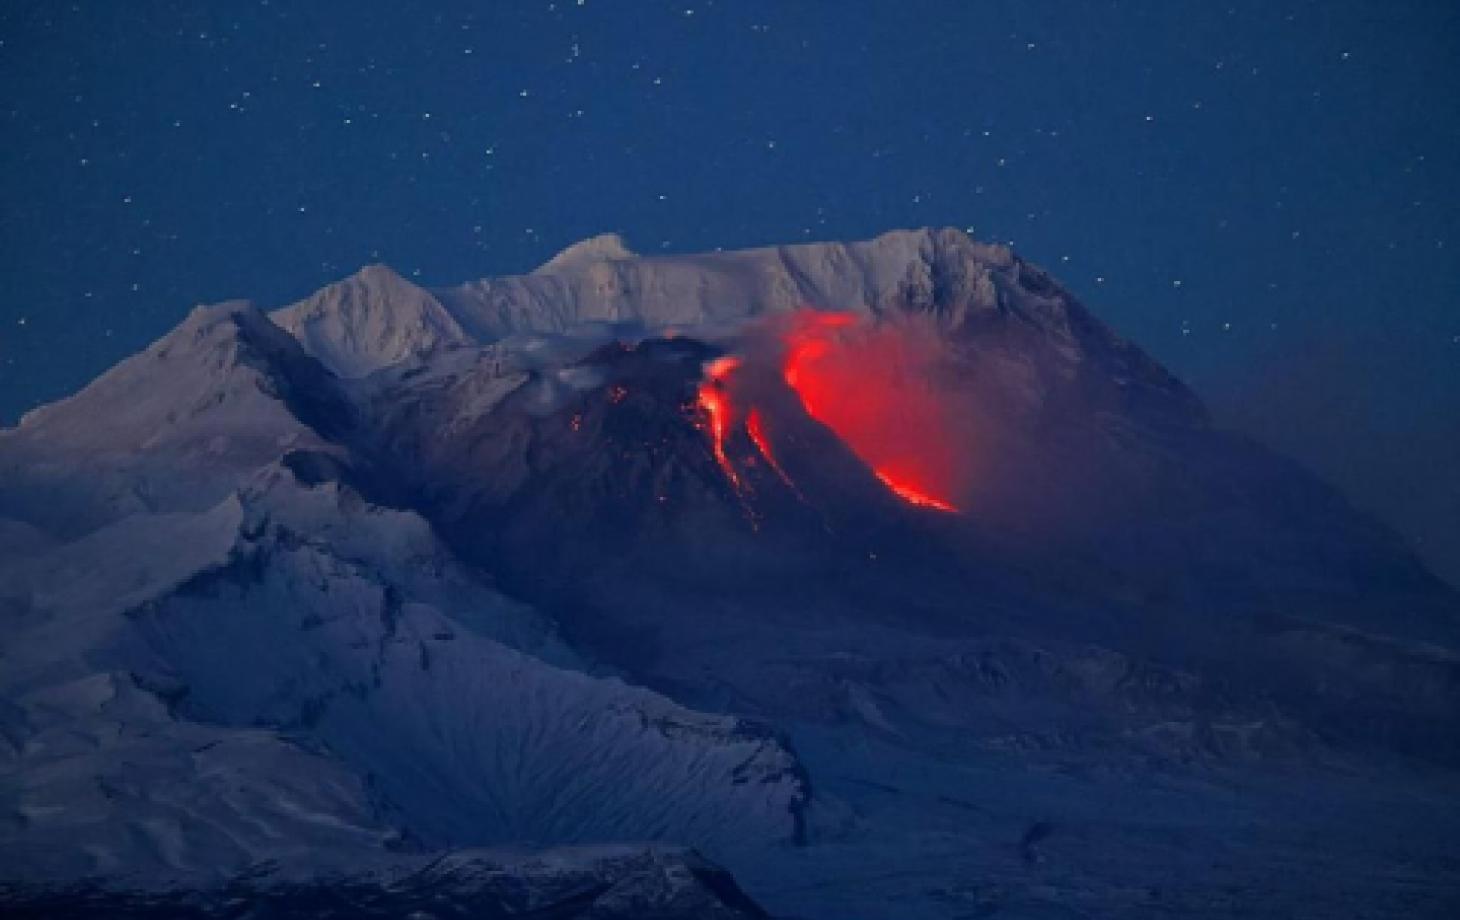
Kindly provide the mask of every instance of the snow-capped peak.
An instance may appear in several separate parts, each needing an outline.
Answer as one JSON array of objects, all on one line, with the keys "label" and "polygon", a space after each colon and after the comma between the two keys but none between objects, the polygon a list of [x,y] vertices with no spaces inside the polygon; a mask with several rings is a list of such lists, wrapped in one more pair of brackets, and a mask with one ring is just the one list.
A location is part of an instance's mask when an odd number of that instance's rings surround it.
[{"label": "snow-capped peak", "polygon": [[432,294],[415,285],[384,264],[374,264],[319,291],[307,299],[273,313],[274,321],[299,340],[300,344],[338,376],[349,378],[365,376],[383,367],[432,352],[438,348],[466,342],[468,337]]},{"label": "snow-capped peak", "polygon": [[610,232],[601,234],[582,240],[567,247],[534,271],[534,274],[546,274],[595,262],[633,259],[637,257],[620,234]]}]

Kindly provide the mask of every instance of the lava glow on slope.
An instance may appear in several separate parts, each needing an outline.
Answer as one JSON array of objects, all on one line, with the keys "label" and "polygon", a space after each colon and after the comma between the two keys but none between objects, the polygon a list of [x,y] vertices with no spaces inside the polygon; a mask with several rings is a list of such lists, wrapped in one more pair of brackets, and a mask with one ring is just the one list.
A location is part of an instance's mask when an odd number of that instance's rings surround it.
[{"label": "lava glow on slope", "polygon": [[945,501],[920,491],[913,487],[895,480],[888,474],[878,470],[874,470],[878,478],[896,495],[911,504],[926,507],[945,512],[957,512],[957,507]]},{"label": "lava glow on slope", "polygon": [[[776,327],[775,372],[797,396],[807,414],[836,434],[895,496],[912,505],[944,512],[957,512],[954,499],[967,466],[957,454],[947,399],[940,397],[929,380],[938,352],[937,340],[926,330],[907,324],[867,324],[852,314],[806,310],[798,311]],[[782,481],[800,493],[776,457],[759,406],[736,406],[741,389],[731,384],[738,371],[760,371],[761,353],[752,350],[747,358],[725,356],[708,364],[697,394],[716,461],[739,492],[744,483],[726,451],[726,439],[741,417],[750,443]]]},{"label": "lava glow on slope", "polygon": [[864,324],[851,314],[802,310],[795,314],[783,337],[785,345],[782,374],[787,385],[798,395],[807,413],[837,434],[895,495],[912,504],[947,512],[958,511],[951,499],[962,468],[948,424],[946,400],[939,397],[926,378],[937,353],[937,343],[919,327]]},{"label": "lava glow on slope", "polygon": [[729,459],[725,449],[725,443],[731,420],[732,406],[728,389],[728,378],[741,364],[740,359],[733,356],[723,356],[711,362],[705,369],[705,375],[698,389],[698,403],[705,414],[712,443],[712,449],[717,462],[738,491],[741,486],[740,478]]}]

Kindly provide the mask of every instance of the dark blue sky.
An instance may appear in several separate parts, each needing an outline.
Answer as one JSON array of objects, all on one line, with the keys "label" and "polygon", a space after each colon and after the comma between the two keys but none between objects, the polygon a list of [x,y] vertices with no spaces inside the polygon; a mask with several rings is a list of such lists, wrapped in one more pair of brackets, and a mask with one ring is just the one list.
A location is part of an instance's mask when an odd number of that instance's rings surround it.
[{"label": "dark blue sky", "polygon": [[9,0],[0,9],[0,419],[64,394],[173,326],[193,303],[242,296],[279,305],[375,260],[431,285],[529,269],[578,237],[618,229],[641,252],[678,252],[810,239],[865,237],[893,227],[951,223],[1003,241],[1052,270],[1100,314],[1194,384],[1224,416],[1303,458],[1424,543],[1433,560],[1460,567],[1460,169],[1460,6],[1448,0],[860,2],[545,2],[405,4],[392,2],[68,3]]}]

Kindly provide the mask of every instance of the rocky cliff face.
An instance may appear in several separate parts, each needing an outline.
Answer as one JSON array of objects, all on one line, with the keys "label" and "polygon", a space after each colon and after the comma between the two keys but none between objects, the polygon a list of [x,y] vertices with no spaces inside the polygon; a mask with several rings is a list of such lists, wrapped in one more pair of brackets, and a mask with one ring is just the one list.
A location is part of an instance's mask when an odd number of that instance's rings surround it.
[{"label": "rocky cliff face", "polygon": [[[1132,866],[1190,910],[1216,890],[1240,890],[1252,912],[1323,914],[1295,893],[1322,884],[1339,903],[1385,905],[1396,893],[1356,871],[1379,864],[1406,875],[1412,914],[1442,903],[1457,877],[1441,856],[1417,857],[1403,816],[1423,816],[1439,840],[1460,824],[1451,796],[1460,700],[1457,600],[1386,531],[1295,465],[1212,427],[1193,393],[1022,258],[950,230],[915,230],[869,240],[674,257],[638,258],[615,236],[584,241],[532,273],[428,292],[377,266],[270,315],[244,303],[199,309],[152,347],[0,436],[0,852],[20,905],[95,894],[66,886],[83,876],[208,887],[264,861],[352,866],[468,847],[667,841],[694,846],[727,865],[773,909],[812,917],[955,916],[997,909],[1144,910]],[[667,916],[754,915],[711,867],[645,856],[651,892],[584,868],[563,891],[607,917],[616,891]],[[536,864],[497,860],[491,878],[538,879]],[[936,501],[897,476],[946,474]],[[1315,833],[1332,844],[1320,863],[1305,846]]]}]

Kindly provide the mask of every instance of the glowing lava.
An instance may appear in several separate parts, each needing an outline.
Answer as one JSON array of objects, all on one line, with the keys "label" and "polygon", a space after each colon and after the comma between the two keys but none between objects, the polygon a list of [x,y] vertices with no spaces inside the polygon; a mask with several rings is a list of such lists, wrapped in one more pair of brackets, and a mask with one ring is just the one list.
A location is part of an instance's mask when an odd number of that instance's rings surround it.
[{"label": "glowing lava", "polygon": [[928,331],[909,325],[865,325],[850,314],[804,310],[796,314],[784,334],[783,380],[799,397],[807,413],[837,434],[896,496],[913,505],[952,513],[958,510],[950,497],[958,491],[966,464],[958,454],[947,402],[935,390],[930,377],[940,349]]},{"label": "glowing lava", "polygon": [[764,392],[764,378],[776,373],[797,396],[807,414],[831,430],[902,502],[947,513],[959,510],[953,499],[967,483],[967,460],[956,449],[963,441],[952,401],[935,386],[934,378],[944,352],[935,331],[912,321],[869,325],[853,314],[801,310],[775,329],[777,337],[773,348],[749,348],[745,357],[723,356],[707,364],[696,395],[715,460],[738,493],[745,493],[750,485],[736,468],[726,446],[733,431],[743,427],[749,442],[784,484],[800,497],[801,493],[777,458],[762,409],[754,404],[756,392]]},{"label": "glowing lava", "polygon": [[703,409],[707,420],[715,459],[737,490],[741,487],[740,478],[730,461],[725,449],[725,443],[731,420],[732,408],[727,388],[727,379],[740,365],[740,359],[732,356],[724,356],[714,360],[706,367],[704,380],[699,385],[697,397],[699,406]]},{"label": "glowing lava", "polygon": [[895,494],[910,504],[926,507],[946,512],[958,512],[956,507],[944,501],[922,493],[910,486],[898,483],[888,475],[880,471],[874,471],[880,480]]}]

